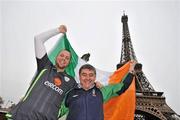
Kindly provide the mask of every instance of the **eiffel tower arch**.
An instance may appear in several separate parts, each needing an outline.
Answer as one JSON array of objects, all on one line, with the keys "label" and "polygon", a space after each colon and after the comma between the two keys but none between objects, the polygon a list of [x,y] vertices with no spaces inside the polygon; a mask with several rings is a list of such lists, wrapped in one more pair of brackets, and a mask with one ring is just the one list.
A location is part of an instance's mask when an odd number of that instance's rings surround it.
[{"label": "eiffel tower arch", "polygon": [[[139,63],[135,66],[136,71],[138,71],[135,76],[136,88],[136,103],[135,120],[180,120],[180,118],[167,104],[163,95],[163,92],[161,92],[155,91],[155,90],[146,77],[142,69],[142,64]],[[123,25],[123,32],[122,43],[121,54],[120,63],[116,65],[118,69],[120,67],[130,60],[135,60],[138,62],[138,61],[135,54],[132,43],[128,26],[128,16],[124,14],[121,19],[121,21]]]}]

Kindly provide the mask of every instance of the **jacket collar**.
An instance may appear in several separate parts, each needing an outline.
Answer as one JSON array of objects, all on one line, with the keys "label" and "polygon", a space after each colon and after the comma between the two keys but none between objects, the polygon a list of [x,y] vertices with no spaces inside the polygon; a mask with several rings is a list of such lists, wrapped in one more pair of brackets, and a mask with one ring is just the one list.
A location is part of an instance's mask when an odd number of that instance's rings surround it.
[{"label": "jacket collar", "polygon": [[[79,89],[81,89],[86,90],[84,89],[83,89],[82,85],[79,83],[78,83],[76,88]],[[87,91],[95,87],[95,84],[93,84]]]}]

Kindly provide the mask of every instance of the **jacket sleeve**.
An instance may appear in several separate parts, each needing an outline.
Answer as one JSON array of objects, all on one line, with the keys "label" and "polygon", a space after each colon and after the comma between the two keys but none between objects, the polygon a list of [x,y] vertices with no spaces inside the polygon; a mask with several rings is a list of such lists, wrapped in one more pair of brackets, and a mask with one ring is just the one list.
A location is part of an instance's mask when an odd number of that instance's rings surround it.
[{"label": "jacket sleeve", "polygon": [[57,29],[53,29],[42,33],[41,34],[35,35],[34,39],[35,49],[35,54],[38,59],[40,59],[46,54],[46,50],[44,44],[47,40],[56,35],[59,34],[58,28],[55,28]]},{"label": "jacket sleeve", "polygon": [[120,95],[128,89],[133,79],[133,77],[134,75],[130,73],[128,73],[128,75],[127,73],[121,82],[117,84],[113,84],[105,86],[106,87],[101,88],[101,90],[103,97],[103,101],[105,102],[109,100],[110,98]]}]

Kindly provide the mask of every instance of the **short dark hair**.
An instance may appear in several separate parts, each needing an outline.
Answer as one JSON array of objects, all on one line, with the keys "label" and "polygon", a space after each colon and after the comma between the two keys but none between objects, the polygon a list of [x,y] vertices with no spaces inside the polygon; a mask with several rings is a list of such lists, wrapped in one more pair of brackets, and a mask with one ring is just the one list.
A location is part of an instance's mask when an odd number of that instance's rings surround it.
[{"label": "short dark hair", "polygon": [[79,70],[79,76],[80,74],[83,69],[87,69],[92,70],[95,74],[96,76],[96,71],[95,67],[91,66],[93,65],[87,64],[85,64],[81,66]]}]

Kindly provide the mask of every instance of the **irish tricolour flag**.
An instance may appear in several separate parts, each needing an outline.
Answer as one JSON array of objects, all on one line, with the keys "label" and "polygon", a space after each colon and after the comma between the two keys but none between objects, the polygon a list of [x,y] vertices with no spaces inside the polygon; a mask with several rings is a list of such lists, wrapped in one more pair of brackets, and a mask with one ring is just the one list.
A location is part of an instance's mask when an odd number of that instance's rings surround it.
[{"label": "irish tricolour flag", "polygon": [[[86,62],[78,56],[76,52],[75,52],[66,36],[67,35],[65,35],[61,37],[57,42],[48,55],[49,58],[53,64],[55,64],[55,60],[56,56],[60,53],[59,52],[65,49],[69,51],[70,51],[71,55],[71,59],[70,63],[66,69],[66,73],[74,77],[77,82],[79,82],[79,69],[82,65],[86,64]],[[96,76],[99,82],[100,81],[102,84],[107,85],[108,83],[108,81],[107,80],[112,73],[111,72],[107,72],[99,69],[96,69],[97,73],[97,76]]]},{"label": "irish tricolour flag", "polygon": [[[133,81],[129,88],[121,96],[115,97],[110,100],[104,104],[104,119],[107,120],[134,120],[135,102],[135,82],[133,79]],[[68,40],[66,35],[63,35],[58,41],[49,54],[49,58],[54,65],[55,63],[55,59],[58,54],[60,51],[65,49],[71,52],[72,57],[69,65],[66,69],[67,74],[71,75],[72,76],[76,79],[77,82],[79,82],[79,74],[78,72],[80,67],[84,64],[86,64],[87,63],[78,56],[78,55],[74,50]],[[120,82],[122,79],[127,73],[130,66],[129,62],[127,63],[119,69],[113,72],[107,72],[96,68],[97,72],[96,80],[100,81],[103,85],[114,84]]]}]

